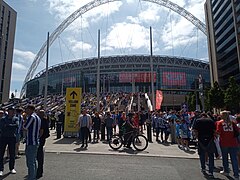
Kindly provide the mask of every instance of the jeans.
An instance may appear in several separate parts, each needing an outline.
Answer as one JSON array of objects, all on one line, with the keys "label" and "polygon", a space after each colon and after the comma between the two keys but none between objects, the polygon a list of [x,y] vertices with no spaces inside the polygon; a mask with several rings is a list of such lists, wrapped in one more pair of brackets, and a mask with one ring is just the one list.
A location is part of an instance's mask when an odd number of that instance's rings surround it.
[{"label": "jeans", "polygon": [[161,141],[164,141],[163,135],[165,134],[166,130],[165,128],[160,128],[159,132],[160,130]]},{"label": "jeans", "polygon": [[[214,166],[214,153],[207,153],[208,154],[209,164],[209,173],[212,174],[213,174]],[[199,152],[200,161],[201,167],[201,169],[206,169],[205,163],[206,153],[206,151],[202,150],[203,151]]]},{"label": "jeans", "polygon": [[38,148],[37,155],[37,175],[38,177],[42,176],[43,172],[44,156],[44,150],[43,150],[45,143],[46,140],[45,139],[41,139],[40,142],[40,144]]},{"label": "jeans", "polygon": [[113,132],[113,128],[111,127],[106,127],[107,131],[107,141],[111,140],[112,138]]},{"label": "jeans", "polygon": [[158,141],[159,140],[160,128],[158,127],[155,128],[156,132],[156,141]]},{"label": "jeans", "polygon": [[236,147],[221,147],[222,154],[222,158],[223,168],[226,173],[229,173],[229,167],[228,158],[228,154],[230,154],[231,164],[232,162],[232,167],[234,175],[234,177],[239,177],[238,170],[238,165],[237,154],[238,148]]},{"label": "jeans", "polygon": [[26,152],[26,162],[28,169],[28,180],[34,180],[36,179],[37,163],[37,157],[38,145],[26,145],[25,154]]},{"label": "jeans", "polygon": [[83,147],[85,142],[86,146],[88,145],[88,141],[89,129],[87,127],[81,127],[81,131],[80,129],[81,135],[82,145]]},{"label": "jeans", "polygon": [[93,138],[94,142],[96,138],[98,141],[99,137],[99,130],[98,129],[94,129],[94,134]]},{"label": "jeans", "polygon": [[0,171],[3,171],[4,170],[3,159],[6,148],[7,144],[8,146],[10,158],[9,156],[9,169],[10,170],[14,169],[15,163],[15,154],[16,138],[14,137],[2,137],[0,140]]}]

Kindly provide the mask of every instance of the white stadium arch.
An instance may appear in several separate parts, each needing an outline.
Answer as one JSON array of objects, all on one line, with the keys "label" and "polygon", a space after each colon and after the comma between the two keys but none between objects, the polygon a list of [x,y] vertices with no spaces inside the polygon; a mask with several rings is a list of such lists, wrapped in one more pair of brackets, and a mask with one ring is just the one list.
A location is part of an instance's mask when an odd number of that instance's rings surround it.
[{"label": "white stadium arch", "polygon": [[[49,37],[49,45],[51,45],[64,30],[73,22],[79,17],[88,11],[94,8],[99,6],[110,2],[120,1],[122,0],[94,0],[79,8],[79,9],[74,12],[61,23],[53,32]],[[192,14],[183,8],[176,4],[168,0],[141,0],[144,1],[151,2],[167,8],[177,13],[188,20],[189,21],[206,35],[206,25]],[[26,76],[22,87],[20,96],[23,97],[24,94],[26,89],[26,82],[27,82],[32,79],[37,68],[41,60],[45,54],[47,50],[47,40],[42,46],[41,48],[35,57],[34,60],[29,69]]]}]

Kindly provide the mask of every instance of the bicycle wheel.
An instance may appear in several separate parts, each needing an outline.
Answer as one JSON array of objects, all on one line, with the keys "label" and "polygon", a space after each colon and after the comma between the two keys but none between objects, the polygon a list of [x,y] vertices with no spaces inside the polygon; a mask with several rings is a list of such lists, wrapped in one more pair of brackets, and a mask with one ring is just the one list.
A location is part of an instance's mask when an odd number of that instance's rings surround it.
[{"label": "bicycle wheel", "polygon": [[133,140],[133,144],[134,148],[138,151],[142,151],[146,149],[148,146],[148,141],[146,137],[142,135],[139,135],[135,136]]},{"label": "bicycle wheel", "polygon": [[123,142],[122,138],[118,135],[113,135],[112,139],[109,141],[109,145],[113,150],[117,150],[121,148],[123,144]]}]

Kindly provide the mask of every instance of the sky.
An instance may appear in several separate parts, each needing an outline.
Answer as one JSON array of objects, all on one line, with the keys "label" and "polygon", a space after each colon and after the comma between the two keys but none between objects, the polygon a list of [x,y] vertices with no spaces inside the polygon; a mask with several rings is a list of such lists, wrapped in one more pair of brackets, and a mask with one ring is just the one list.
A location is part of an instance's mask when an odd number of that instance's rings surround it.
[{"label": "sky", "polygon": [[[140,0],[120,0],[115,2],[111,2],[94,8],[83,14],[65,29],[50,47],[49,60],[49,66],[78,59],[97,57],[97,33],[100,29],[101,52],[101,56],[150,54],[150,26],[152,27],[153,47],[153,55],[178,56],[203,60],[208,62],[208,58],[207,37],[190,22],[183,17],[165,7],[153,3]],[[14,49],[11,83],[11,91],[18,97],[26,75],[36,55],[47,38],[47,32],[51,33],[69,16],[75,11],[93,0],[5,0],[17,13],[17,20]],[[204,5],[205,0],[171,0],[191,13],[205,24]],[[45,68],[45,64],[46,56],[41,61],[35,73],[36,74]]]}]

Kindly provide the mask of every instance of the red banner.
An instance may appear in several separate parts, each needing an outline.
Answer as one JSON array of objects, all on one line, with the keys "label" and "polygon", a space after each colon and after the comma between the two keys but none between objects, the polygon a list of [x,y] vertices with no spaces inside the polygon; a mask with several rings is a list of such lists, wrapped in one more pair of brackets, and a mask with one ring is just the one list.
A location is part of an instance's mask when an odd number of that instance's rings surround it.
[{"label": "red banner", "polygon": [[156,110],[157,110],[161,109],[161,105],[163,100],[163,95],[162,91],[158,90],[156,90]]},{"label": "red banner", "polygon": [[184,72],[163,72],[162,83],[163,85],[172,86],[186,86],[186,73]]},{"label": "red banner", "polygon": [[[133,72],[135,73],[129,72],[125,72],[123,73],[119,73],[119,83],[137,82],[151,82],[151,72]],[[154,82],[156,82],[156,74],[154,71]]]}]

